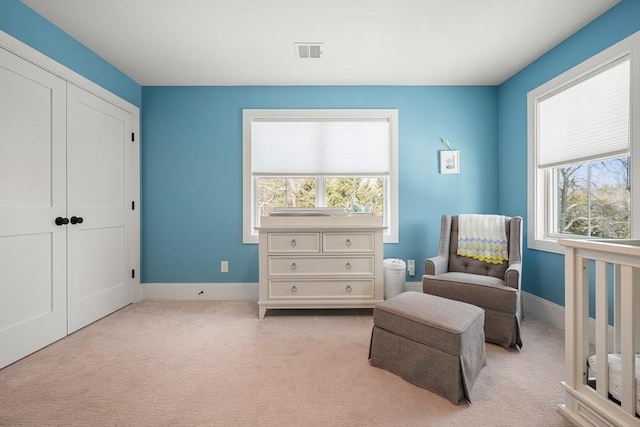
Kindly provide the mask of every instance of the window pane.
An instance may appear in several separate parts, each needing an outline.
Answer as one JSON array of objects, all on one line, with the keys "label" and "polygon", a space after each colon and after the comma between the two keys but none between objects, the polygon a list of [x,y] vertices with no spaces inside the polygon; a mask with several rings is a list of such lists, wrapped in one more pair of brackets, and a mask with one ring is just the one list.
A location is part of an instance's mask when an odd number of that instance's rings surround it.
[{"label": "window pane", "polygon": [[597,162],[591,162],[590,167],[591,186],[590,209],[590,236],[609,238],[630,238],[630,203],[629,158],[625,157]]},{"label": "window pane", "polygon": [[384,179],[381,177],[343,177],[339,178],[326,178],[326,199],[327,207],[338,207],[351,208],[364,211],[375,210],[377,215],[382,216],[384,212]]},{"label": "window pane", "polygon": [[618,158],[589,162],[555,169],[557,184],[556,222],[557,226],[554,231],[558,233],[585,236],[607,238],[630,238],[630,157],[620,157]]},{"label": "window pane", "polygon": [[267,216],[277,208],[290,207],[316,207],[316,183],[315,178],[311,177],[292,178],[276,177],[261,177],[256,179],[257,183],[257,207],[258,217]]},{"label": "window pane", "polygon": [[557,178],[558,188],[557,195],[558,199],[557,204],[557,228],[554,232],[587,236],[588,230],[588,179],[587,177],[588,167],[584,164],[561,168],[557,168]]}]

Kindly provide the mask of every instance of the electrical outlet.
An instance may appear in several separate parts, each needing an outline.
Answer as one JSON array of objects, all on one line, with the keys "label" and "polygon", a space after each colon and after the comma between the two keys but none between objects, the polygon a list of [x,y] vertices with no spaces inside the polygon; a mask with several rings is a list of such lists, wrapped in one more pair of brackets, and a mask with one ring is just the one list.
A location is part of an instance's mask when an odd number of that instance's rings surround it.
[{"label": "electrical outlet", "polygon": [[408,275],[411,276],[415,276],[415,260],[408,260]]},{"label": "electrical outlet", "polygon": [[228,268],[228,261],[221,261],[221,272],[226,273],[229,271]]}]

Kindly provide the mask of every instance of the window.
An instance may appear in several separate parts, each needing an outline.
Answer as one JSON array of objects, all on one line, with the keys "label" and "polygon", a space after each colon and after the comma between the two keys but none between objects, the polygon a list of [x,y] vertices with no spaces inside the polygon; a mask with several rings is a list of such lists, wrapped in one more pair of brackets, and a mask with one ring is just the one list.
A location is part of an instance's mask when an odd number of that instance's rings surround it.
[{"label": "window", "polygon": [[630,221],[630,201],[631,197],[630,176],[630,160],[627,156],[580,163],[569,166],[552,168],[554,199],[551,233],[559,235],[568,235],[605,238],[626,239],[631,238]]},{"label": "window", "polygon": [[640,81],[639,68],[635,63],[640,57],[640,33],[626,39],[532,91],[528,95],[529,172],[528,187],[528,244],[530,248],[563,253],[563,249],[556,243],[558,238],[601,238],[622,239],[637,238],[640,234],[640,213],[635,206],[640,206],[640,168],[632,168],[632,164],[640,164],[640,140],[639,136],[640,88],[631,83]]},{"label": "window", "polygon": [[279,207],[328,207],[367,211],[383,217],[385,242],[398,242],[397,115],[397,110],[243,110],[244,153],[243,238],[244,243],[257,243],[256,226],[260,225],[260,219]]}]

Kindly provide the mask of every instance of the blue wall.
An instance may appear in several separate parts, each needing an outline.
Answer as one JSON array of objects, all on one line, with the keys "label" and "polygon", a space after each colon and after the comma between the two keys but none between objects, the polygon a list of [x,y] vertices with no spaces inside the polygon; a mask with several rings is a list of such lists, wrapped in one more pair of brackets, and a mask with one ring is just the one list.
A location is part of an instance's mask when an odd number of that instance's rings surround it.
[{"label": "blue wall", "polygon": [[[384,256],[417,260],[417,281],[423,273],[423,259],[437,253],[440,216],[444,213],[473,212],[497,212],[498,203],[497,186],[497,87],[435,87],[327,86],[321,87],[144,87],[142,118],[142,282],[258,282],[258,245],[242,245],[242,108],[395,108],[399,110],[399,178],[400,244],[386,244]],[[453,146],[461,151],[461,173],[457,175],[438,175],[438,151],[441,147],[440,136],[449,139]],[[230,273],[220,273],[220,260],[229,260]]]},{"label": "blue wall", "polygon": [[[527,92],[609,46],[640,29],[640,0],[625,0],[498,87],[195,87],[141,87],[137,83],[17,0],[0,0],[0,29],[132,103],[142,108],[142,282],[257,282],[257,245],[242,245],[242,155],[241,110],[245,108],[398,108],[400,124],[399,161],[400,244],[385,244],[385,256],[417,260],[417,279],[423,272],[422,259],[436,253],[441,213],[480,212],[526,216],[527,170],[526,99]],[[563,256],[525,249],[523,286],[526,291],[559,304],[564,304]],[[438,175],[437,154],[441,136],[450,140],[455,148],[461,150],[461,175]],[[230,261],[230,273],[219,273],[219,260]]]},{"label": "blue wall", "polygon": [[10,35],[90,80],[112,92],[136,106],[141,107],[141,87],[136,82],[90,50],[18,0],[0,0],[0,29]]},{"label": "blue wall", "polygon": [[[640,0],[623,0],[623,1],[499,86],[498,91],[499,149],[499,209],[502,214],[526,214],[527,204],[527,93],[535,88],[635,32],[640,30]],[[558,304],[564,305],[564,256],[540,251],[526,249],[526,243],[523,258],[523,290]]]}]

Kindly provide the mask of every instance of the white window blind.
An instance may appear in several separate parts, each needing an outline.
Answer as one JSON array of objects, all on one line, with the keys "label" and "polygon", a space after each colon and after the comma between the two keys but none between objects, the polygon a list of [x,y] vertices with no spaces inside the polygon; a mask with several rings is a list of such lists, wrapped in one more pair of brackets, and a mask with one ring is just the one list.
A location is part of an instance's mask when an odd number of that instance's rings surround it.
[{"label": "white window blind", "polygon": [[388,119],[274,119],[254,119],[251,124],[252,130],[252,160],[253,174],[352,175],[388,175],[390,171],[390,124]]},{"label": "white window blind", "polygon": [[624,154],[629,150],[630,60],[627,56],[607,67],[585,77],[573,84],[549,95],[538,103],[539,130],[538,167],[543,168],[587,161],[592,159]]}]

